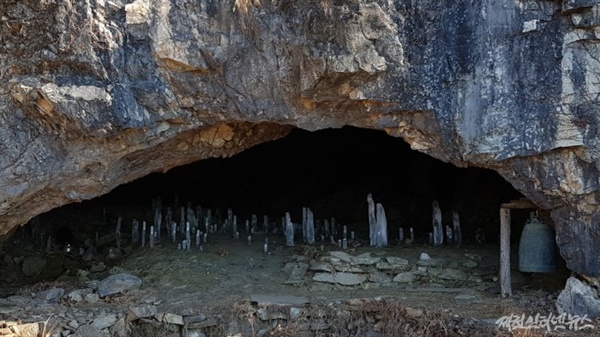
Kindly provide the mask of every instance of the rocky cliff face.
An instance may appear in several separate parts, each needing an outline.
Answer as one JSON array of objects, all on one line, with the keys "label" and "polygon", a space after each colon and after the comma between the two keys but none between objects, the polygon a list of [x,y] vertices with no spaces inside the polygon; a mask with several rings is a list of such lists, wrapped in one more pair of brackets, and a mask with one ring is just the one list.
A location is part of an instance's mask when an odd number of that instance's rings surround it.
[{"label": "rocky cliff face", "polygon": [[460,166],[472,165],[494,169],[540,207],[552,210],[560,251],[572,271],[600,277],[600,224],[598,195],[600,152],[600,58],[600,0],[463,1],[269,0],[138,0],[128,3],[122,0],[5,0],[0,7],[0,234],[4,234],[37,214],[61,205],[92,198],[141,176],[205,158],[231,155],[258,143],[284,137],[294,126],[311,130],[349,125],[383,130],[410,143],[412,148]]}]

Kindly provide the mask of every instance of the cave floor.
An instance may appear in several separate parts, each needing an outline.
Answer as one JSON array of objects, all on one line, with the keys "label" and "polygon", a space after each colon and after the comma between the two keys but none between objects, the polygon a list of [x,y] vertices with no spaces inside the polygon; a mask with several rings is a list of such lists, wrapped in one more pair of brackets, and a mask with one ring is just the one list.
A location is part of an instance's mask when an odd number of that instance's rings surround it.
[{"label": "cave floor", "polygon": [[[100,280],[111,274],[123,272],[138,276],[144,282],[139,289],[92,303],[75,304],[76,310],[109,311],[125,310],[140,304],[153,304],[159,312],[183,312],[193,310],[209,313],[247,303],[256,295],[304,297],[309,304],[320,303],[341,304],[353,299],[387,299],[399,302],[402,306],[440,312],[450,316],[466,318],[479,325],[494,328],[496,320],[507,315],[528,315],[556,313],[554,302],[566,278],[561,274],[525,274],[513,272],[513,298],[501,299],[496,278],[498,267],[498,248],[495,244],[435,247],[421,244],[392,244],[384,249],[361,245],[343,251],[351,256],[369,253],[371,258],[384,260],[388,257],[397,257],[410,261],[405,273],[417,275],[407,282],[363,281],[360,285],[348,286],[312,281],[315,271],[308,270],[290,279],[290,269],[331,260],[331,251],[342,251],[335,245],[300,245],[285,248],[283,238],[270,238],[269,254],[263,252],[264,235],[253,234],[253,243],[248,244],[245,238],[233,239],[224,234],[212,234],[201,249],[177,250],[171,242],[157,245],[152,248],[126,248],[124,256],[111,260],[105,257],[77,266],[86,272],[74,271],[75,264],[55,281],[39,283],[10,290],[14,294],[26,294],[52,287],[62,287],[68,292],[85,286],[91,280]],[[26,310],[0,314],[0,319],[16,319],[27,321],[27,315],[38,317],[60,309],[53,307],[29,306]],[[437,263],[424,267],[419,258],[422,253],[426,253]],[[458,276],[443,277],[448,270],[458,271]],[[73,307],[73,303],[62,301],[61,306]],[[372,266],[360,266],[372,272],[376,268]],[[586,335],[585,330],[577,335]],[[387,274],[393,277],[396,272]]]}]

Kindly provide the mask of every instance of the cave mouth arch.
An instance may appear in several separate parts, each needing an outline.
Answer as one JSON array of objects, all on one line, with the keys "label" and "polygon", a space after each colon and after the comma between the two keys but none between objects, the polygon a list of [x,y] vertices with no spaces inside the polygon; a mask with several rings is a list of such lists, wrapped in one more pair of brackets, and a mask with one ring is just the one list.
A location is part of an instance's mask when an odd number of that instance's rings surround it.
[{"label": "cave mouth arch", "polygon": [[[94,231],[111,231],[101,225],[113,224],[118,216],[123,216],[125,229],[133,218],[152,222],[151,206],[153,197],[161,197],[164,206],[193,204],[216,210],[223,215],[229,207],[241,219],[248,219],[254,213],[261,219],[266,214],[275,222],[286,212],[290,212],[294,222],[300,221],[302,207],[310,207],[318,218],[324,219],[333,217],[360,233],[368,233],[366,195],[371,192],[376,200],[386,208],[391,239],[396,238],[399,227],[413,227],[418,240],[424,240],[431,229],[431,205],[433,200],[439,201],[443,211],[444,222],[451,221],[451,211],[459,211],[465,240],[474,240],[475,229],[481,227],[489,241],[496,241],[499,230],[498,209],[502,202],[521,197],[520,193],[494,171],[478,168],[459,168],[413,150],[402,139],[389,136],[385,132],[346,126],[340,129],[328,129],[311,132],[296,128],[286,137],[254,146],[230,158],[213,158],[174,168],[165,173],[155,173],[118,187],[106,195],[78,204],[67,205],[44,214],[39,218],[59,229],[63,224],[83,223],[77,216],[83,217],[89,229],[74,228],[75,236],[83,239]],[[513,242],[521,230],[515,226]]]}]

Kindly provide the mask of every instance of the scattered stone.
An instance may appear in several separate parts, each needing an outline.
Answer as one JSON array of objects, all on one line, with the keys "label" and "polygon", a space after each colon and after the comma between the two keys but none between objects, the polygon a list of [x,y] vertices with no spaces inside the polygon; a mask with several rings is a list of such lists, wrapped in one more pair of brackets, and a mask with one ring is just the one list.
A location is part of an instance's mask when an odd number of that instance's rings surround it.
[{"label": "scattered stone", "polygon": [[83,301],[85,296],[92,293],[93,291],[92,289],[86,288],[84,289],[79,289],[72,291],[66,295],[68,301],[72,303],[78,303]]},{"label": "scattered stone", "polygon": [[311,265],[310,268],[311,272],[312,271],[333,272],[334,270],[333,266],[331,263],[321,262],[316,262]]},{"label": "scattered stone", "polygon": [[116,323],[109,328],[111,336],[116,337],[126,337],[130,336],[128,324],[125,317],[124,316],[120,318],[115,322]]},{"label": "scattered stone", "polygon": [[118,319],[116,314],[110,313],[112,314],[105,314],[101,315],[95,319],[94,320],[92,324],[93,327],[98,329],[100,330],[108,328],[115,324],[117,320]]},{"label": "scattered stone", "polygon": [[79,324],[77,321],[77,320],[74,319],[70,321],[67,325],[72,328],[76,330],[78,329],[80,325]]},{"label": "scattered stone", "polygon": [[350,263],[352,264],[350,265],[372,265],[377,263],[381,261],[381,258],[377,257],[371,257],[371,253],[364,253],[362,254],[352,258]]},{"label": "scattered stone", "polygon": [[319,282],[331,283],[335,283],[348,286],[358,285],[366,281],[366,276],[361,274],[346,273],[342,272],[339,272],[334,274],[328,273],[317,273],[313,276],[313,280]]},{"label": "scattered stone", "polygon": [[424,276],[428,274],[428,269],[426,267],[422,266],[418,266],[416,270],[413,273],[417,276]]},{"label": "scattered stone", "polygon": [[441,272],[437,277],[447,280],[465,281],[468,279],[468,275],[465,273],[461,271],[456,269],[452,269],[448,268]]},{"label": "scattered stone", "polygon": [[389,264],[394,265],[400,265],[405,266],[409,265],[409,261],[405,259],[398,257],[387,257],[386,259]]},{"label": "scattered stone", "polygon": [[38,275],[45,269],[47,262],[45,259],[39,256],[31,256],[24,259],[22,266],[22,271],[25,275],[30,277]]},{"label": "scattered stone", "polygon": [[77,330],[73,336],[74,337],[109,337],[109,333],[102,331],[99,329],[90,325],[84,325]]},{"label": "scattered stone", "polygon": [[151,317],[156,315],[157,314],[157,310],[156,306],[152,305],[144,305],[142,306],[141,306],[130,308],[127,314],[127,320],[129,321],[133,321],[138,319],[141,318]]},{"label": "scattered stone", "polygon": [[40,300],[49,303],[58,303],[64,294],[65,290],[61,288],[52,288],[41,292],[37,293],[36,297]]},{"label": "scattered stone", "polygon": [[388,275],[382,272],[376,271],[375,271],[369,274],[369,282],[378,283],[387,283],[392,281],[392,278]]},{"label": "scattered stone", "polygon": [[98,284],[98,295],[102,298],[109,295],[117,294],[125,292],[131,290],[139,288],[142,284],[142,280],[135,276],[130,274],[123,273],[119,274],[116,274],[109,276],[103,280]]},{"label": "scattered stone", "polygon": [[90,293],[84,296],[86,297],[84,298],[85,302],[92,304],[97,303],[99,300],[99,295],[96,293]]},{"label": "scattered stone", "polygon": [[472,260],[471,260],[464,262],[463,265],[465,268],[469,268],[469,269],[477,267],[479,264],[476,262]]},{"label": "scattered stone", "polygon": [[557,298],[556,305],[557,309],[560,314],[565,313],[578,316],[583,316],[585,315],[592,320],[600,317],[600,300],[595,290],[575,277],[569,277],[566,283],[564,291],[563,289]]},{"label": "scattered stone", "polygon": [[421,317],[424,313],[423,310],[419,309],[415,309],[408,307],[405,308],[406,313],[406,317],[407,316],[414,319]]},{"label": "scattered stone", "polygon": [[184,325],[184,321],[182,316],[176,314],[170,313],[165,313],[163,314],[157,314],[156,317],[158,320],[169,324],[182,325]]},{"label": "scattered stone", "polygon": [[342,261],[350,263],[353,259],[353,257],[347,253],[340,251],[333,251],[329,252],[331,256],[339,259]]},{"label": "scattered stone", "polygon": [[413,273],[409,272],[404,272],[397,274],[393,279],[394,282],[403,283],[410,283],[415,281],[415,276]]},{"label": "scattered stone", "polygon": [[423,253],[420,254],[419,260],[422,261],[426,261],[431,260],[431,258],[428,254],[423,252]]}]

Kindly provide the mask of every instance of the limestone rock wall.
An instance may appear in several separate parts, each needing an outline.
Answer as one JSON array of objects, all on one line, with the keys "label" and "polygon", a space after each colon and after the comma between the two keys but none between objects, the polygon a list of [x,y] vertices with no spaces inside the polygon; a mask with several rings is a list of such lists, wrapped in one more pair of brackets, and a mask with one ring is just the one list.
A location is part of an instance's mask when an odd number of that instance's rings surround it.
[{"label": "limestone rock wall", "polygon": [[92,198],[138,177],[204,158],[232,155],[253,145],[282,137],[295,127],[313,130],[346,125],[385,130],[392,136],[404,138],[415,149],[460,166],[474,165],[494,169],[542,208],[551,209],[557,228],[557,240],[570,269],[600,277],[598,197],[600,60],[600,0],[461,1],[271,0],[127,0],[4,0],[0,6],[0,216],[0,235],[40,213],[64,204]]}]

